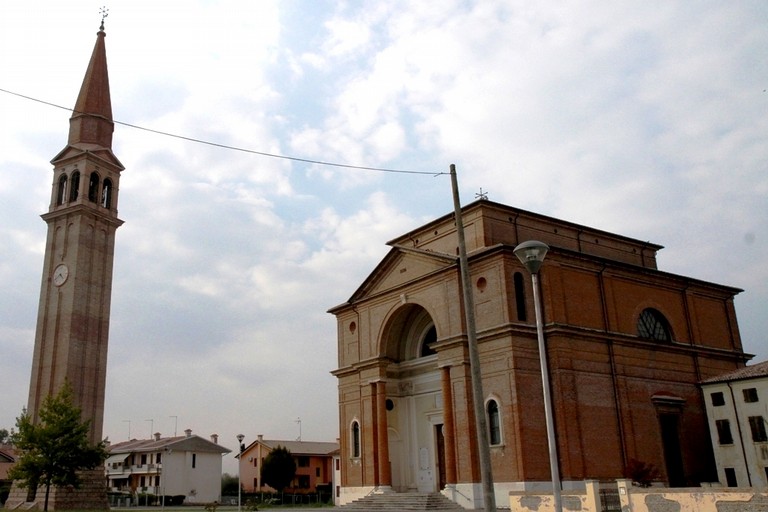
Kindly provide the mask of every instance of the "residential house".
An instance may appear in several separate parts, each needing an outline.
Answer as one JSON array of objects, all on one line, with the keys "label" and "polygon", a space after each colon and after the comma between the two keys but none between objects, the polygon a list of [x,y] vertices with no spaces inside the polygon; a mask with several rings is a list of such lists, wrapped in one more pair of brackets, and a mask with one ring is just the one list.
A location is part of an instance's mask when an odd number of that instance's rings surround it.
[{"label": "residential house", "polygon": [[184,503],[208,503],[221,500],[222,455],[232,451],[218,444],[218,436],[214,434],[207,440],[192,434],[192,430],[186,430],[184,436],[162,438],[160,433],[156,433],[153,439],[145,440],[132,440],[111,445],[108,449],[109,455],[105,463],[105,468],[109,490],[115,492],[125,492],[133,495],[141,493],[169,496],[185,496]]},{"label": "residential house", "polygon": [[[461,208],[464,227],[483,393],[481,406],[486,420],[496,503],[505,503],[511,490],[552,490],[532,277],[514,254],[516,245],[535,239],[551,247],[539,272],[539,287],[560,474],[564,489],[581,489],[586,478],[607,481],[624,477],[625,468],[634,460],[658,467],[661,483],[674,487],[694,485],[716,479],[714,458],[710,448],[706,411],[699,382],[742,367],[752,357],[742,351],[733,298],[741,289],[659,270],[656,257],[660,245],[481,199]],[[347,300],[329,311],[337,318],[338,380],[342,476],[340,503],[346,503],[376,490],[442,492],[466,508],[483,508],[482,482],[459,254],[459,237],[454,213],[449,213],[390,241],[391,250]]]},{"label": "residential house", "polygon": [[312,493],[317,492],[319,486],[327,486],[328,493],[333,492],[334,486],[333,455],[339,448],[339,442],[323,442],[270,440],[264,439],[262,435],[258,435],[256,440],[247,446],[240,455],[239,464],[240,478],[243,490],[248,493],[274,490],[261,482],[261,472],[264,461],[269,453],[279,446],[286,448],[292,455],[296,463],[296,475],[291,485],[291,490]]},{"label": "residential house", "polygon": [[768,361],[755,364],[705,380],[702,384],[719,482],[730,487],[768,487]]}]

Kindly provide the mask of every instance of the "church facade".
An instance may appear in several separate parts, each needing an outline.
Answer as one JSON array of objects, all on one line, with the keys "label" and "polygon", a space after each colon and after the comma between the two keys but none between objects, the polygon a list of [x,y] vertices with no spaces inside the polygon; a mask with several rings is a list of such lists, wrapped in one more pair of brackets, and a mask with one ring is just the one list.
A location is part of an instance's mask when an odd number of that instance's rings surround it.
[{"label": "church facade", "polygon": [[[624,476],[626,467],[639,464],[654,465],[666,486],[684,486],[717,479],[699,381],[743,366],[749,357],[742,351],[733,300],[739,289],[663,272],[656,267],[656,252],[663,247],[482,199],[462,208],[471,279],[492,471],[497,504],[506,502],[508,490],[551,489],[550,473],[531,277],[511,250],[526,240],[544,241],[551,247],[539,274],[560,473],[564,488],[578,488],[584,479],[608,481]],[[374,491],[440,491],[467,508],[482,508],[481,482],[458,254],[458,237],[452,213],[390,241],[391,250],[346,302],[329,310],[337,319],[339,367],[333,373],[338,379],[342,476],[340,502],[348,502]]]}]

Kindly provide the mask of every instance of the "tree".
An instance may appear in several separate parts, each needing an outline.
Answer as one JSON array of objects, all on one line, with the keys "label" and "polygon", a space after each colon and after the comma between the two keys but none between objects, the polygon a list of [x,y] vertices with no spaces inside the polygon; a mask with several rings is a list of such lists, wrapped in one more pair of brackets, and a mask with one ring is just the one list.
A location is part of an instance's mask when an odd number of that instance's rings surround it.
[{"label": "tree", "polygon": [[22,488],[28,487],[32,493],[40,486],[45,486],[44,512],[48,510],[48,504],[51,486],[58,487],[71,486],[78,489],[80,483],[79,470],[93,469],[102,464],[107,455],[104,441],[91,446],[88,436],[90,421],[81,419],[81,411],[74,403],[72,387],[66,382],[57,395],[48,395],[43,402],[39,411],[39,420],[35,423],[25,408],[15,423],[18,431],[13,433],[11,437],[19,456],[15,465],[9,472],[9,478],[14,480]]},{"label": "tree", "polygon": [[292,482],[296,472],[296,464],[290,451],[286,448],[279,445],[267,455],[262,466],[261,474],[262,482],[280,492]]},{"label": "tree", "polygon": [[7,444],[10,440],[10,435],[8,430],[3,428],[1,429],[0,430],[0,445],[5,444]]},{"label": "tree", "polygon": [[237,495],[239,482],[238,481],[238,477],[225,472],[222,476],[221,483],[221,492],[222,496],[230,496]]}]

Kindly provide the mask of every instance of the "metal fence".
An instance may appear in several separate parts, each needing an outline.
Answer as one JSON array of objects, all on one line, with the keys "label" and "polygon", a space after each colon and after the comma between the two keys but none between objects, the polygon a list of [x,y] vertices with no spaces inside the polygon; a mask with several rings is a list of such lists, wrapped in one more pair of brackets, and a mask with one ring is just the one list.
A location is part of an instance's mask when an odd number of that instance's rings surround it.
[{"label": "metal fence", "polygon": [[600,493],[601,508],[602,512],[621,512],[621,508],[619,494],[617,487],[612,489],[600,489],[599,493]]}]

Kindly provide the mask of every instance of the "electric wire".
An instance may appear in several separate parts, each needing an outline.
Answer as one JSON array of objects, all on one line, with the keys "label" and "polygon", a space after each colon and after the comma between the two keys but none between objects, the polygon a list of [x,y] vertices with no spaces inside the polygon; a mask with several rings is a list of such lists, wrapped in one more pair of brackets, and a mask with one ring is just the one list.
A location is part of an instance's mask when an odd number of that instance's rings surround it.
[{"label": "electric wire", "polygon": [[[191,142],[239,152],[292,161],[333,167],[380,172],[438,176],[449,174],[446,172],[438,172],[420,171],[373,167],[331,162],[265,152],[219,143],[163,131],[111,119],[112,123],[135,129]],[[1,88],[0,92],[2,92],[31,101],[80,114],[88,114],[50,102]]]}]

